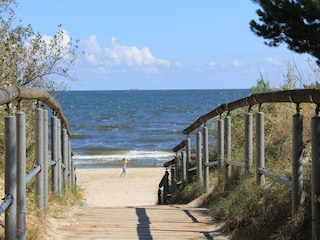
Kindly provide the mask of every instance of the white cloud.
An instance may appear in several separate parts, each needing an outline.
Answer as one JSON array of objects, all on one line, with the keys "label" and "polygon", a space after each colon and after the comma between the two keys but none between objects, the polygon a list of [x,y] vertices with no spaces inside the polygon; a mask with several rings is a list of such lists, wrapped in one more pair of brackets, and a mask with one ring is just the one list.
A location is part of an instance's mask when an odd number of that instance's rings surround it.
[{"label": "white cloud", "polygon": [[217,65],[218,64],[214,61],[210,61],[209,64],[210,67],[216,67]]},{"label": "white cloud", "polygon": [[235,67],[241,67],[245,65],[245,63],[243,61],[239,60],[235,60],[237,59],[233,60],[232,66],[233,65]]},{"label": "white cloud", "polygon": [[93,54],[87,53],[85,54],[86,58],[89,62],[90,63],[93,65],[97,65],[98,63],[98,62],[95,55]]},{"label": "white cloud", "polygon": [[245,69],[247,70],[243,70],[242,73],[245,74],[261,74],[265,73],[264,69]]},{"label": "white cloud", "polygon": [[175,65],[178,67],[182,67],[183,65],[181,62],[177,61],[176,60]]},{"label": "white cloud", "polygon": [[85,50],[90,54],[94,53],[98,53],[102,50],[99,44],[95,35],[91,35],[88,40],[81,41],[82,45],[84,45],[86,49]]},{"label": "white cloud", "polygon": [[96,64],[106,66],[110,68],[127,67],[135,69],[139,71],[147,72],[149,73],[158,71],[158,67],[170,67],[171,63],[167,60],[158,58],[154,56],[148,47],[125,46],[118,43],[115,37],[112,37],[110,47],[105,48],[101,48],[99,43],[95,35],[91,35],[88,40],[82,42],[85,49],[87,61],[91,64],[96,66]]},{"label": "white cloud", "polygon": [[198,73],[203,73],[203,69],[201,67],[197,66],[193,69]]},{"label": "white cloud", "polygon": [[282,62],[281,62],[270,57],[268,58],[266,58],[267,63],[272,64],[270,65],[281,66],[283,65]]}]

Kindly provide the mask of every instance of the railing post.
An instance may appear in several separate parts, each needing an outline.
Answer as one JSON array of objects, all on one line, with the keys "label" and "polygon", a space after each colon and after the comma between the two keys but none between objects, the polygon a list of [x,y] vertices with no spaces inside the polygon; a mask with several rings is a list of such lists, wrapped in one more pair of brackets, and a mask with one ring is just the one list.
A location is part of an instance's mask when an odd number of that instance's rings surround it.
[{"label": "railing post", "polygon": [[253,124],[252,117],[252,113],[249,112],[245,114],[245,172],[248,174],[252,174],[252,136],[253,138],[252,129]]},{"label": "railing post", "polygon": [[40,166],[41,167],[41,171],[37,174],[36,181],[36,192],[38,204],[39,209],[42,210],[44,209],[44,171],[43,167],[44,159],[43,160],[44,152],[44,147],[43,138],[44,140],[43,133],[43,109],[39,108],[36,110],[36,114],[35,143],[35,148],[36,152],[35,154],[36,160],[36,164]]},{"label": "railing post", "polygon": [[43,147],[44,145],[43,152],[43,160],[44,158],[43,165],[44,183],[44,208],[47,208],[48,206],[48,199],[49,189],[49,185],[48,180],[49,182],[48,176],[49,172],[48,171],[48,163],[49,165],[48,158],[48,111],[44,109],[43,112]]},{"label": "railing post", "polygon": [[62,134],[61,138],[62,142],[61,147],[62,147],[61,152],[62,150],[62,162],[64,165],[64,167],[62,171],[63,180],[64,186],[62,187],[66,190],[68,186],[69,182],[68,184],[69,165],[69,161],[68,163],[69,158],[68,156],[69,152],[68,145],[68,138],[66,129],[63,128],[61,134]]},{"label": "railing post", "polygon": [[259,169],[263,169],[265,166],[265,161],[264,132],[264,113],[260,111],[256,113],[256,181],[257,185],[263,185],[265,182],[265,175],[260,173]]},{"label": "railing post", "polygon": [[232,147],[231,140],[231,118],[230,116],[226,116],[225,120],[224,118],[225,130],[225,184],[229,184],[231,178],[232,172],[232,166],[229,164],[227,163],[231,161],[231,145]]},{"label": "railing post", "polygon": [[168,170],[166,170],[164,178],[163,191],[164,191],[163,196],[163,202],[165,205],[169,202],[167,200],[169,192],[169,175]]},{"label": "railing post", "polygon": [[171,166],[170,173],[171,171],[171,193],[174,193],[176,189],[176,180],[175,182],[176,173],[175,169],[176,165],[175,167]]},{"label": "railing post", "polygon": [[218,162],[218,173],[219,177],[218,179],[220,182],[221,183],[223,179],[222,180],[223,175],[224,161],[224,128],[223,121],[224,120],[220,119],[217,121],[218,127],[218,137],[217,142],[218,150],[218,154],[217,158]]},{"label": "railing post", "polygon": [[22,240],[26,239],[26,126],[25,113],[20,111],[16,113],[17,125],[16,123],[17,139],[17,169],[17,239]]},{"label": "railing post", "polygon": [[13,201],[7,209],[5,213],[5,240],[16,240],[17,232],[17,217],[16,213],[17,209],[17,204],[16,200],[17,192],[17,174],[16,151],[16,120],[15,116],[10,115],[5,117],[5,195],[13,195]]},{"label": "railing post", "polygon": [[311,185],[312,217],[312,240],[316,240],[320,239],[320,177],[319,179],[320,173],[320,120],[320,116],[314,116],[311,120],[311,133],[312,155],[312,164],[311,181],[312,187]]},{"label": "railing post", "polygon": [[292,216],[294,216],[297,211],[300,204],[301,204],[303,187],[303,115],[302,115],[298,113],[294,115],[293,116],[293,135],[292,133],[293,141],[292,150],[293,154],[292,159]]},{"label": "railing post", "polygon": [[56,195],[58,192],[58,135],[57,118],[56,116],[52,116],[51,119],[51,157],[54,164],[52,167],[52,190]]},{"label": "railing post", "polygon": [[184,185],[187,181],[187,162],[186,151],[182,151],[181,153],[182,163],[182,181]]},{"label": "railing post", "polygon": [[60,119],[57,119],[57,148],[58,158],[57,162],[58,176],[58,194],[62,194],[63,181],[62,170],[62,148],[61,144],[62,140],[61,127],[61,123]]},{"label": "railing post", "polygon": [[197,141],[196,149],[197,167],[197,174],[198,182],[202,187],[203,183],[203,173],[202,166],[203,168],[202,161],[202,148],[201,150],[202,145],[202,141],[201,130],[199,129],[196,134],[196,143]]},{"label": "railing post", "polygon": [[181,168],[180,163],[181,163],[179,158],[176,155],[174,159],[175,173],[175,179],[174,177],[175,185],[175,191],[178,187],[178,183],[180,180],[181,174],[181,170],[180,172]]},{"label": "railing post", "polygon": [[187,184],[189,181],[189,166],[191,159],[191,148],[190,137],[188,134],[188,136],[185,141],[186,141],[185,148],[186,146],[186,163],[187,169],[186,167],[187,179]]},{"label": "railing post", "polygon": [[74,161],[71,161],[71,165],[72,173],[71,182],[72,186],[74,189],[75,191],[76,189],[76,179],[75,172]]},{"label": "railing post", "polygon": [[204,184],[205,192],[208,193],[209,191],[209,166],[206,165],[209,163],[208,142],[208,128],[205,123],[203,130],[203,160],[205,164],[204,171]]},{"label": "railing post", "polygon": [[71,143],[72,142],[68,141],[68,164],[69,168],[68,166],[69,172],[68,177],[69,187],[74,187],[74,182],[73,178],[74,174],[74,168],[72,158],[72,152]]}]

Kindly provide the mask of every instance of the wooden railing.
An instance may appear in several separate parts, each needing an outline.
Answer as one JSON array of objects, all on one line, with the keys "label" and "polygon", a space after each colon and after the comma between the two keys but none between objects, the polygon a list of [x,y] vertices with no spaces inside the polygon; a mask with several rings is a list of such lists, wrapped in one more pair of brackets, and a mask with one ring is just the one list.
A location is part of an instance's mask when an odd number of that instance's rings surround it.
[{"label": "wooden railing", "polygon": [[[204,115],[200,117],[182,132],[188,137],[172,149],[176,154],[175,158],[165,164],[167,176],[159,187],[159,196],[162,186],[170,183],[169,190],[161,195],[161,203],[167,203],[167,197],[177,189],[180,185],[184,185],[190,182],[192,173],[196,171],[196,179],[200,184],[204,186],[205,191],[209,192],[209,168],[215,166],[219,172],[220,180],[226,183],[230,180],[232,166],[240,167],[244,168],[246,174],[253,174],[253,121],[252,106],[258,105],[258,112],[256,112],[256,130],[255,134],[256,144],[255,155],[256,167],[255,171],[257,184],[261,185],[265,183],[265,176],[269,177],[279,182],[286,184],[292,188],[292,215],[294,215],[302,201],[303,177],[303,116],[300,112],[300,104],[305,103],[315,104],[315,116],[312,117],[311,122],[312,172],[311,176],[312,192],[312,235],[313,239],[320,239],[320,139],[320,119],[319,115],[320,107],[320,90],[314,89],[303,89],[301,90],[290,90],[269,92],[252,95],[229,103],[223,104]],[[263,103],[292,103],[296,105],[296,113],[292,116],[293,120],[292,137],[293,141],[292,150],[292,175],[290,180],[269,171],[265,167],[264,128],[264,114],[261,107]],[[245,127],[245,154],[243,162],[232,161],[231,156],[231,116],[228,114],[235,109],[248,107],[244,117]],[[208,132],[207,121],[217,116],[217,137],[216,141],[218,154],[216,161],[209,161],[208,146]],[[196,141],[195,158],[197,163],[195,167],[190,167],[191,157],[191,152],[190,133],[196,132]],[[171,178],[167,173],[171,172]],[[170,172],[167,168],[171,168]]]},{"label": "wooden railing", "polygon": [[[67,121],[59,105],[45,90],[37,88],[29,89],[13,86],[0,89],[0,105],[7,105],[7,109],[8,115],[4,117],[4,123],[5,130],[3,135],[5,143],[5,195],[0,206],[0,213],[5,213],[5,240],[26,239],[26,216],[27,212],[26,207],[27,196],[26,187],[28,182],[35,176],[35,185],[38,209],[42,212],[48,207],[48,196],[49,192],[56,194],[62,194],[65,189],[75,187],[75,176],[71,150],[71,145],[69,141],[70,132]],[[35,168],[27,174],[26,171],[26,142],[27,134],[33,134],[35,137]],[[37,107],[34,118],[35,124],[33,131],[26,129],[26,115],[23,111],[22,106],[22,102],[28,100],[37,100]],[[47,107],[52,108],[50,145],[48,130],[49,123]],[[49,155],[49,145],[51,147]],[[51,175],[49,178],[49,171]]]}]

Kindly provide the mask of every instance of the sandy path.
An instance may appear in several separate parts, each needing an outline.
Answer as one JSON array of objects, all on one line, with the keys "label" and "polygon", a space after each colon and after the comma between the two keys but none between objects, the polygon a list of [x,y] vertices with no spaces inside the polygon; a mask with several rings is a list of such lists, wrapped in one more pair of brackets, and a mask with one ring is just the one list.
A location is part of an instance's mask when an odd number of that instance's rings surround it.
[{"label": "sandy path", "polygon": [[157,202],[158,185],[166,169],[159,167],[153,168],[128,168],[127,173],[125,177],[120,177],[121,172],[121,168],[86,169],[76,169],[77,184],[85,194],[85,201],[88,206],[103,207],[126,206],[132,206],[155,205]]}]

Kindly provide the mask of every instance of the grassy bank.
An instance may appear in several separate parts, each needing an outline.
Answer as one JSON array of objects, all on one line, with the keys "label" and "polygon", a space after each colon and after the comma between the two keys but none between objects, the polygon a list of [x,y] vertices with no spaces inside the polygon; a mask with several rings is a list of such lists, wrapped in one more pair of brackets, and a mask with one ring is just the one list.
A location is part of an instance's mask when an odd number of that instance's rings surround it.
[{"label": "grassy bank", "polygon": [[[218,183],[216,172],[211,172],[211,185],[213,189],[207,197],[204,204],[210,207],[214,218],[224,222],[224,231],[234,239],[282,239],[310,239],[311,228],[310,171],[310,156],[311,152],[310,141],[310,128],[311,118],[314,114],[315,106],[310,104],[301,104],[301,112],[304,116],[304,177],[303,202],[295,216],[291,217],[291,190],[289,186],[276,182],[266,176],[266,184],[262,186],[257,186],[255,174],[249,176],[244,174],[244,169],[237,167],[233,167],[232,176],[232,180],[227,186],[223,183]],[[283,103],[285,104],[269,104],[263,105],[263,111],[265,115],[265,168],[274,173],[285,178],[291,179],[292,139],[292,117],[296,112],[296,106],[292,104]],[[244,115],[247,109],[241,109],[231,113],[232,121],[232,161],[244,161]],[[174,202],[187,202],[201,195],[201,187],[197,184],[191,184],[184,189],[176,193],[171,200]],[[216,158],[216,153],[213,151],[211,162]],[[252,109],[254,114],[257,109]]]}]

